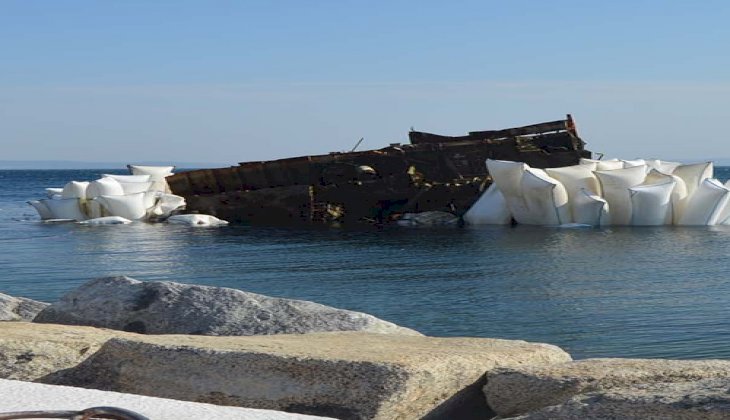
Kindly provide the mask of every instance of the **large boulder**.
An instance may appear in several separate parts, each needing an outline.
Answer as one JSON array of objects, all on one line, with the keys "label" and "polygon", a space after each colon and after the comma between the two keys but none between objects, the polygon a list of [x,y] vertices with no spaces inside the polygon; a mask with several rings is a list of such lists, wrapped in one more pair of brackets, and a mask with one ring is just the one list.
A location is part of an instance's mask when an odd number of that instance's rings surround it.
[{"label": "large boulder", "polygon": [[693,382],[646,384],[589,393],[576,396],[559,405],[552,406],[511,419],[530,420],[551,420],[555,419],[568,420],[601,419],[641,420],[650,419],[699,420],[725,420],[730,418],[730,381],[726,379],[706,379]]},{"label": "large boulder", "polygon": [[546,407],[564,403],[576,395],[628,387],[639,384],[680,384],[705,379],[719,378],[730,379],[730,361],[716,360],[617,359],[616,359],[587,359],[559,364],[496,369],[489,372],[484,390],[488,404],[495,412],[504,417],[513,416]]},{"label": "large boulder", "polygon": [[[143,335],[88,327],[25,323],[0,323],[0,337],[12,336],[26,348],[38,354],[38,347],[48,352],[46,343],[51,340],[53,346],[77,347],[80,341],[89,340],[88,350],[79,349],[76,360],[55,364],[56,372],[43,375],[13,375],[18,379],[225,405],[270,409],[348,419],[393,419],[436,418],[483,419],[491,415],[481,390],[485,373],[497,367],[514,367],[529,364],[560,363],[571,359],[568,354],[555,346],[508,340],[476,338],[432,338],[423,336],[345,332],[237,337],[220,337],[181,335]],[[99,341],[107,339],[99,348]]]},{"label": "large boulder", "polygon": [[49,304],[25,298],[11,296],[0,293],[0,321],[29,321],[33,319],[39,311],[45,308]]},{"label": "large boulder", "polygon": [[97,351],[107,341],[118,334],[114,331],[89,328],[85,329],[77,329],[52,325],[44,325],[25,322],[0,322],[0,378],[27,381],[34,381],[41,380],[48,375],[66,369],[75,367]]},{"label": "large boulder", "polygon": [[421,335],[416,331],[396,325],[367,314],[330,307],[312,302],[270,297],[228,288],[193,285],[170,282],[141,282],[128,277],[110,277],[93,280],[64,295],[61,300],[46,308],[36,316],[33,322],[92,326],[148,334],[234,335],[238,336],[303,333],[333,331],[365,331],[392,334]]}]

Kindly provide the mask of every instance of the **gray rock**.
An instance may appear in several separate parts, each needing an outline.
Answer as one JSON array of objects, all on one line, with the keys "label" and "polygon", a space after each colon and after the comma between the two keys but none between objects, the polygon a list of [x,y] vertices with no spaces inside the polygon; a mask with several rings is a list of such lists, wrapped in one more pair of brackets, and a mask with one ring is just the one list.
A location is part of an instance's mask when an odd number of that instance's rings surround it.
[{"label": "gray rock", "polygon": [[27,381],[34,381],[41,380],[46,376],[63,370],[75,367],[97,351],[107,341],[120,333],[114,331],[89,328],[83,329],[76,327],[36,324],[25,322],[0,322],[0,378]]},{"label": "gray rock", "polygon": [[504,417],[516,415],[563,403],[576,395],[642,384],[669,383],[685,383],[704,379],[719,378],[730,378],[730,361],[714,360],[617,359],[587,359],[578,361],[551,365],[496,369],[489,372],[484,390],[488,404],[495,412]]},{"label": "gray rock", "polygon": [[21,297],[14,297],[0,293],[0,321],[30,321],[42,310],[49,304]]},{"label": "gray rock", "polygon": [[[485,372],[497,367],[563,362],[570,359],[569,355],[555,346],[518,341],[474,338],[446,338],[355,332],[345,332],[236,337],[220,337],[165,335],[139,335],[119,332],[120,337],[109,340],[98,352],[76,367],[45,377],[44,382],[215,404],[270,409],[348,419],[485,419],[491,416],[481,390]],[[89,327],[43,326],[82,330]]]},{"label": "gray rock", "polygon": [[675,383],[663,383],[636,385],[626,388],[617,388],[606,391],[589,393],[573,397],[562,404],[545,408],[513,419],[530,420],[546,420],[550,419],[575,420],[591,419],[595,420],[610,419],[635,420],[658,419],[687,420],[726,420],[730,418],[730,381],[726,379],[706,379],[693,382]]},{"label": "gray rock", "polygon": [[38,314],[32,322],[92,326],[148,334],[241,335],[260,335],[302,333],[333,331],[364,331],[391,334],[421,335],[416,331],[396,325],[367,314],[334,308],[311,302],[270,297],[228,288],[192,285],[169,282],[142,282],[126,277],[110,277],[93,280],[70,292]]}]

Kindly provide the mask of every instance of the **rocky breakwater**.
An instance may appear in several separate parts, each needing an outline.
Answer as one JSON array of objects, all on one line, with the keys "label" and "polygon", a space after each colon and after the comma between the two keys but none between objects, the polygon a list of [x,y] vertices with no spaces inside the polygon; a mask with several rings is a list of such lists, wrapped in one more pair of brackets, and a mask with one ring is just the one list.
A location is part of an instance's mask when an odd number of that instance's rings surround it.
[{"label": "rocky breakwater", "polygon": [[14,297],[0,293],[0,321],[30,321],[42,310],[49,304],[25,298],[19,297]]},{"label": "rocky breakwater", "polygon": [[[496,368],[569,362],[571,356],[553,345],[483,338],[432,338],[365,314],[304,302],[273,298],[227,289],[159,282],[142,283],[123,277],[96,280],[78,288],[41,312],[33,323],[0,321],[0,357],[4,362],[0,377],[234,406],[271,409],[346,419],[489,418],[492,414],[481,391],[486,373]],[[48,322],[92,325],[55,325]]]},{"label": "rocky breakwater", "polygon": [[551,365],[527,366],[493,369],[487,375],[487,383],[484,389],[489,406],[502,418],[529,419],[645,419],[649,418],[674,419],[730,419],[730,361],[714,360],[618,359],[589,359]]},{"label": "rocky breakwater", "polygon": [[42,310],[32,322],[74,325],[84,325],[147,334],[180,334],[230,336],[240,336],[282,334],[296,334],[332,331],[364,331],[389,334],[422,335],[415,331],[364,313],[335,308],[307,301],[271,297],[229,288],[194,285],[159,281],[143,282],[127,277],[110,277],[93,280],[64,295],[60,300]]}]

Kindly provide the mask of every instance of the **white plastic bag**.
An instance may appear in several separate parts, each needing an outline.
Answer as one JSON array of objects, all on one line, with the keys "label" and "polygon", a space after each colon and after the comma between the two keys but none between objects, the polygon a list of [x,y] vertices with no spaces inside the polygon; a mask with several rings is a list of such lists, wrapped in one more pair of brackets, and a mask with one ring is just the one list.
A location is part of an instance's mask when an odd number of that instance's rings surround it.
[{"label": "white plastic bag", "polygon": [[582,188],[574,197],[571,203],[574,223],[595,226],[602,226],[610,224],[610,211],[609,206],[606,200],[592,192]]},{"label": "white plastic bag", "polygon": [[522,192],[522,188],[521,184],[523,175],[525,171],[529,166],[522,162],[507,161],[487,159],[486,163],[488,171],[497,187],[504,197],[508,208],[513,217],[518,223],[525,224],[532,224],[530,214]]},{"label": "white plastic bag", "polygon": [[106,174],[102,174],[102,177],[107,178],[112,178],[120,182],[150,182],[150,175],[126,175]]},{"label": "white plastic bag", "polygon": [[504,197],[497,187],[493,182],[483,193],[480,197],[463,216],[464,221],[468,224],[473,225],[506,225],[511,223],[512,217]]},{"label": "white plastic bag", "polygon": [[61,194],[62,198],[86,198],[87,195],[86,192],[90,182],[70,181],[63,188]]},{"label": "white plastic bag", "polygon": [[52,216],[51,219],[63,219],[81,221],[86,220],[87,216],[82,211],[80,204],[80,199],[76,198],[71,198],[67,199],[62,199],[58,200],[54,199],[44,199],[39,201],[46,205]]},{"label": "white plastic bag", "polygon": [[627,168],[594,172],[599,180],[603,197],[609,204],[611,223],[614,225],[630,225],[632,213],[631,206],[631,200],[629,188],[642,184],[646,176],[646,165]]},{"label": "white plastic bag", "polygon": [[107,178],[109,177],[96,180],[90,183],[87,189],[87,198],[91,199],[102,196],[124,195],[124,191],[120,183],[113,178]]},{"label": "white plastic bag", "polygon": [[541,225],[558,225],[572,223],[568,201],[568,196],[564,186],[557,180],[547,175],[544,170],[532,168],[527,168],[523,175],[521,183],[523,196],[529,212],[529,220],[522,223],[526,224]]},{"label": "white plastic bag", "polygon": [[636,226],[658,226],[672,223],[672,204],[671,195],[677,183],[671,178],[663,182],[652,184],[644,184],[629,188],[631,200],[632,214],[631,225]]},{"label": "white plastic bag", "polygon": [[144,203],[144,199],[145,193],[137,193],[139,194],[123,195],[102,196],[98,198],[101,203],[109,214],[113,216],[119,216],[131,220],[139,220],[144,219],[147,213]]},{"label": "white plastic bag", "polygon": [[53,214],[45,203],[37,200],[29,201],[28,202],[37,212],[42,220],[46,220],[54,218]]},{"label": "white plastic bag", "polygon": [[730,199],[730,189],[715,179],[705,179],[697,189],[689,201],[680,220],[680,225],[705,225],[710,226],[715,225],[724,221],[723,217],[726,215],[726,208]]}]

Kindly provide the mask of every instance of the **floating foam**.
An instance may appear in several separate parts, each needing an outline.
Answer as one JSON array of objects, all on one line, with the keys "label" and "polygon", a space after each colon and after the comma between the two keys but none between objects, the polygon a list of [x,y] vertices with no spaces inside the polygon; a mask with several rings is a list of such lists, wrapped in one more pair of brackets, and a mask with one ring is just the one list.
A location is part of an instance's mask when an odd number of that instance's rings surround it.
[{"label": "floating foam", "polygon": [[672,202],[671,197],[676,184],[675,180],[670,179],[660,183],[652,184],[644,184],[629,188],[631,201],[632,213],[631,225],[638,226],[655,226],[668,224],[672,224]]},{"label": "floating foam", "polygon": [[107,217],[100,217],[87,220],[79,222],[80,224],[95,225],[108,225],[127,224],[132,223],[132,221],[119,216],[109,216]]},{"label": "floating foam", "polygon": [[524,224],[545,225],[559,225],[571,222],[570,210],[568,203],[568,195],[564,186],[557,179],[550,177],[544,170],[532,168],[527,168],[524,173],[521,182],[522,191],[527,208],[529,212],[529,220]]},{"label": "floating foam", "polygon": [[600,181],[603,197],[609,204],[611,223],[615,225],[629,225],[631,221],[632,212],[629,188],[637,186],[643,183],[646,177],[646,165],[632,167],[612,170],[598,171],[594,172]]},{"label": "floating foam", "polygon": [[210,215],[190,214],[186,214],[184,215],[174,215],[168,218],[166,222],[173,224],[182,224],[190,226],[200,227],[211,226],[223,226],[228,224],[228,221],[222,220]]},{"label": "floating foam", "polygon": [[505,225],[511,223],[512,217],[504,197],[497,187],[493,182],[484,192],[480,197],[463,216],[464,221],[468,224],[475,225]]}]

